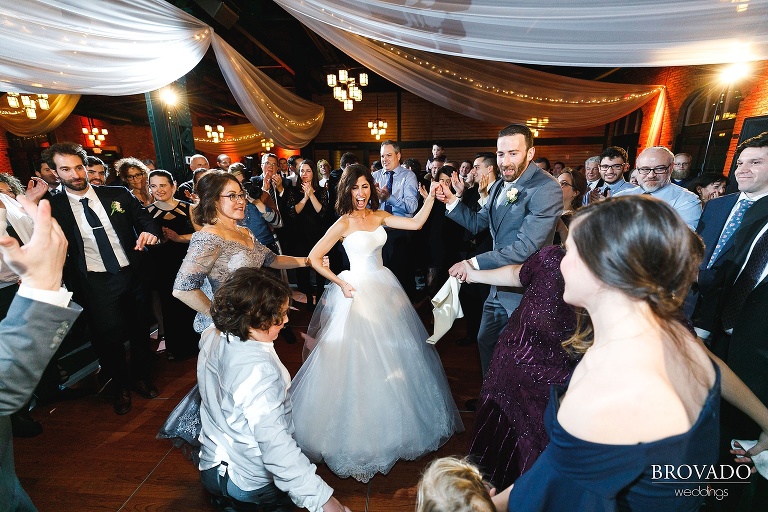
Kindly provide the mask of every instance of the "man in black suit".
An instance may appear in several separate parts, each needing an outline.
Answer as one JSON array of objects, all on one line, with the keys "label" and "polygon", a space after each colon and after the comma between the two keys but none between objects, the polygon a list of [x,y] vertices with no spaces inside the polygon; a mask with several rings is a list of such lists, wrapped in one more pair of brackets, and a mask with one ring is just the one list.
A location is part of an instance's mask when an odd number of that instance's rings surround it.
[{"label": "man in black suit", "polygon": [[[764,404],[768,405],[768,327],[768,214],[768,132],[743,142],[737,149],[735,176],[741,192],[739,196],[754,202],[742,213],[743,217],[729,240],[719,242],[723,247],[722,256],[715,254],[717,264],[708,286],[700,289],[702,298],[693,319],[697,333],[705,339],[714,353],[724,360]],[[751,419],[724,401],[721,406],[721,464],[732,463],[726,448],[731,439],[754,440],[760,435],[760,428]],[[753,488],[750,492],[752,503],[750,510],[768,510],[768,482],[761,477],[755,479]],[[744,489],[744,485],[734,485],[729,488],[728,499],[716,504],[729,511]],[[713,223],[713,228],[732,223],[733,214],[728,214],[739,209],[738,201],[731,201],[732,208],[725,208],[721,217],[728,217],[728,222]],[[712,258],[714,248],[710,242],[703,266]],[[726,200],[726,195],[717,202]]]},{"label": "man in black suit", "polygon": [[[43,151],[43,157],[62,184],[65,192],[54,196],[51,201],[53,215],[60,224],[69,243],[64,275],[65,283],[84,308],[90,329],[91,341],[105,373],[113,379],[116,391],[114,409],[117,414],[126,414],[131,408],[131,389],[144,398],[155,398],[159,392],[150,379],[152,353],[150,348],[148,311],[144,292],[135,270],[137,259],[146,246],[159,243],[161,229],[137,199],[123,187],[91,187],[87,182],[85,165],[86,153],[78,143],[59,143]],[[127,363],[124,345],[126,334],[131,346],[131,364]]]}]

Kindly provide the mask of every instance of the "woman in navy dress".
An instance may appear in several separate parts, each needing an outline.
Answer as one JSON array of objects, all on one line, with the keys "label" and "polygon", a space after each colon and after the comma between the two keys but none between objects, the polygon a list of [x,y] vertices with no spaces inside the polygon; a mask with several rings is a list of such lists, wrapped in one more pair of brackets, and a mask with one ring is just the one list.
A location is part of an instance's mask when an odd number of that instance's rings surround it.
[{"label": "woman in navy dress", "polygon": [[[720,371],[703,346],[678,319],[680,305],[696,275],[703,252],[702,243],[668,204],[645,195],[609,199],[575,213],[566,247],[567,252],[560,265],[565,282],[564,301],[584,309],[590,314],[566,345],[583,356],[566,387],[554,387],[545,418],[550,443],[533,466],[510,487],[493,498],[498,508],[516,511],[631,510],[675,511],[698,510],[704,498],[698,476],[673,479],[659,467],[717,467]],[[723,370],[725,396],[742,407],[766,430],[766,411],[725,366]]]}]

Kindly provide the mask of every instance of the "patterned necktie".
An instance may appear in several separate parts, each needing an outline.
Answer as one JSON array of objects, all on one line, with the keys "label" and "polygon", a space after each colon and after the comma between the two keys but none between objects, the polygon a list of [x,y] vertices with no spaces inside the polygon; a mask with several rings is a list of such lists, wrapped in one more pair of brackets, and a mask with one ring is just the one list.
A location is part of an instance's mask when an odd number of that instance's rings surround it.
[{"label": "patterned necktie", "polygon": [[723,327],[726,331],[734,327],[735,321],[743,306],[748,296],[758,283],[761,276],[768,262],[768,229],[762,235],[756,243],[743,270],[734,283],[728,301],[723,309],[722,318]]},{"label": "patterned necktie", "polygon": [[92,210],[88,203],[88,198],[82,198],[80,201],[84,209],[85,216],[92,229],[102,261],[107,271],[113,274],[119,273],[121,267],[102,224],[94,210]]},{"label": "patterned necktie", "polygon": [[[386,187],[391,197],[392,192],[393,182],[393,175],[394,175],[393,171],[386,171],[385,173],[387,176],[387,183]],[[392,206],[387,199],[385,206],[385,211],[392,213]]]},{"label": "patterned necktie", "polygon": [[740,225],[746,210],[755,202],[747,199],[742,199],[739,203],[738,208],[722,232],[717,244],[707,265],[707,268],[711,268],[730,238]]}]

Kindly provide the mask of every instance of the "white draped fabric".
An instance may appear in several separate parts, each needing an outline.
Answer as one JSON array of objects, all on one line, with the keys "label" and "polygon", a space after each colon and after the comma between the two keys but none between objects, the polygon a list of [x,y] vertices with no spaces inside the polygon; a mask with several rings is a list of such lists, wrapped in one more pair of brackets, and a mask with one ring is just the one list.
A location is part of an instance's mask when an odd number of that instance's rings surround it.
[{"label": "white draped fabric", "polygon": [[768,59],[768,0],[687,0],[675,2],[664,0],[517,0],[513,2],[509,0],[274,0],[298,19],[309,18],[323,24],[390,44],[417,50],[449,55],[496,61],[569,66],[617,67],[678,66]]},{"label": "white draped fabric", "polygon": [[510,64],[448,56],[397,47],[358,36],[323,24],[314,19],[301,16],[299,20],[334,45],[368,68],[414,94],[445,108],[479,120],[501,124],[516,122],[526,123],[535,128],[557,129],[587,127],[601,125],[625,116],[649,101],[661,90],[660,86],[614,84],[563,77]]},{"label": "white draped fabric", "polygon": [[[212,28],[164,0],[16,0],[0,4],[0,90],[35,93],[82,94],[118,96],[142,93],[161,88],[189,72],[202,59],[213,39],[220,66],[237,102],[251,123],[272,138],[277,145],[287,148],[299,148],[307,145],[321,128],[324,112],[323,107],[302,99],[282,87],[261,72],[215,35]],[[18,134],[31,135],[52,130],[56,127],[41,120],[25,129],[16,126],[8,131]],[[5,119],[0,126],[10,126],[9,114],[0,114]]]},{"label": "white draped fabric", "polygon": [[239,124],[225,127],[225,139],[217,143],[208,139],[204,127],[193,126],[193,133],[195,144],[195,148],[199,151],[212,155],[226,154],[233,155],[248,155],[257,153],[265,150],[260,141],[266,136],[251,124]]},{"label": "white draped fabric", "polygon": [[225,80],[238,104],[250,122],[273,138],[277,145],[286,148],[300,148],[308,144],[319,132],[324,118],[324,108],[289,92],[271,79],[249,62],[222,39],[218,35],[214,35],[212,45]]},{"label": "white draped fabric", "polygon": [[210,43],[211,29],[201,21],[162,0],[120,0],[98,1],[70,0],[8,0],[0,8],[0,90],[20,92],[105,95],[116,96],[142,93],[160,88],[189,72],[202,58]]}]

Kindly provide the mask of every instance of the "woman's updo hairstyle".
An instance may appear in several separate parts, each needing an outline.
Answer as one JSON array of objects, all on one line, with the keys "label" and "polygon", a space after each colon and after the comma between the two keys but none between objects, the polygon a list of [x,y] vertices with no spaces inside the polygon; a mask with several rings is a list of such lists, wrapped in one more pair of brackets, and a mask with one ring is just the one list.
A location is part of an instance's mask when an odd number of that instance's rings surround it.
[{"label": "woman's updo hairstyle", "polygon": [[[696,279],[704,249],[702,241],[667,203],[647,195],[633,195],[608,199],[577,210],[570,225],[570,236],[583,262],[599,280],[633,298],[646,302],[660,322],[679,326],[680,308],[691,285]],[[565,344],[578,351],[584,351],[591,343],[588,333],[592,329],[577,329],[577,334]]]}]

